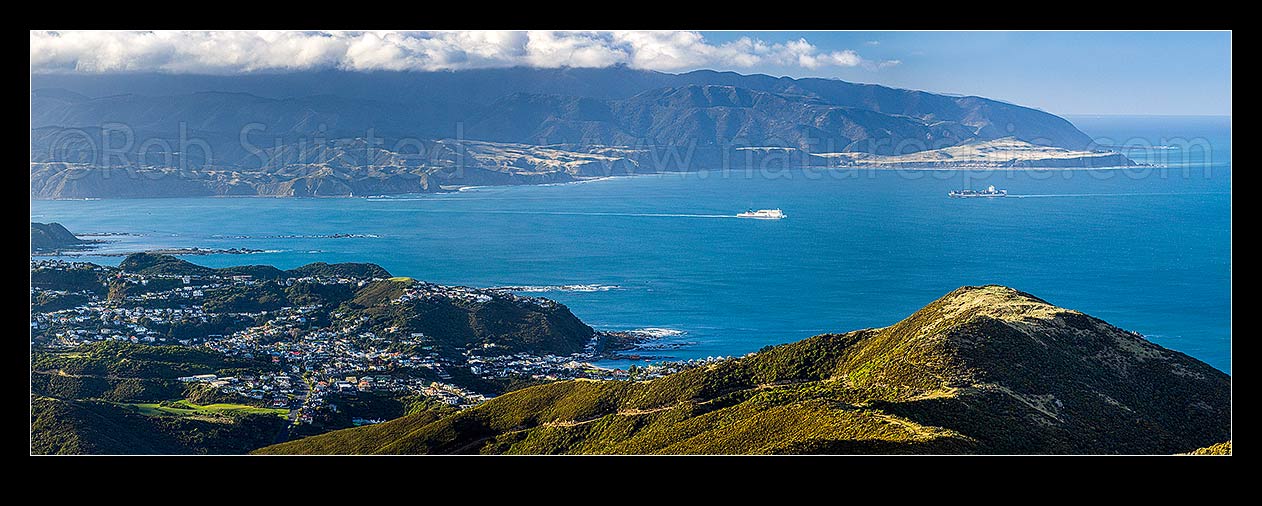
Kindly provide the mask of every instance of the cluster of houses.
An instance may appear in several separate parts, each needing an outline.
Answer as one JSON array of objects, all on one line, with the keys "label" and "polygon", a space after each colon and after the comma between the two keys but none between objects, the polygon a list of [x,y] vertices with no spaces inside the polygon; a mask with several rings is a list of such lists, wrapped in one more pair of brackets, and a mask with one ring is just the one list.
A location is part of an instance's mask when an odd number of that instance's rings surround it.
[{"label": "cluster of houses", "polygon": [[33,313],[31,317],[32,343],[49,346],[74,347],[100,341],[128,341],[134,343],[171,344],[193,345],[201,340],[197,338],[174,339],[153,330],[152,326],[164,326],[173,322],[184,321],[207,322],[209,315],[199,306],[189,306],[170,308],[120,307],[101,301],[91,301],[82,306],[44,313]]},{"label": "cluster of houses", "polygon": [[391,302],[399,304],[415,300],[442,299],[460,301],[470,303],[486,303],[498,298],[504,299],[517,304],[529,305],[544,309],[554,309],[558,304],[554,301],[540,297],[521,296],[504,289],[483,289],[459,286],[448,286],[422,282],[415,282],[400,295]]},{"label": "cluster of houses", "polygon": [[528,376],[534,379],[551,380],[558,380],[584,378],[591,379],[626,379],[627,371],[597,367],[587,361],[593,358],[585,354],[570,356],[544,355],[540,356],[526,353],[517,353],[509,355],[476,355],[471,351],[465,351],[466,363],[471,373],[483,378],[506,378],[512,376]]},{"label": "cluster of houses", "polygon": [[469,406],[485,401],[485,396],[433,378],[451,380],[449,369],[462,365],[435,352],[431,341],[422,333],[385,329],[390,338],[379,336],[367,328],[368,318],[350,313],[334,311],[332,325],[312,329],[307,323],[319,306],[285,307],[269,313],[263,324],[207,340],[202,346],[230,356],[259,359],[266,358],[305,378],[312,386],[304,398],[294,399],[290,408],[298,410],[296,422],[311,423],[319,409],[337,409],[327,399],[328,394],[349,395],[372,393],[390,395],[423,394],[454,406]]},{"label": "cluster of houses", "polygon": [[481,394],[450,384],[438,382],[432,382],[421,392],[425,395],[439,400],[453,406],[471,405],[475,405],[484,401],[488,398]]},{"label": "cluster of houses", "polygon": [[96,272],[110,272],[109,268],[96,264],[88,262],[83,262],[69,261],[57,259],[31,259],[30,264],[32,270],[41,269],[66,270],[74,270],[81,269]]},{"label": "cluster of houses", "polygon": [[[626,370],[597,367],[591,364],[597,358],[595,338],[582,352],[568,356],[504,353],[492,344],[472,345],[460,355],[439,354],[428,336],[396,327],[372,330],[368,318],[352,312],[332,311],[330,325],[312,326],[326,308],[314,305],[282,308],[274,311],[236,314],[251,319],[256,325],[238,331],[174,340],[151,329],[175,322],[206,322],[215,315],[204,311],[202,302],[208,289],[258,283],[249,275],[217,276],[150,276],[108,271],[117,279],[148,286],[155,279],[163,279],[165,290],[145,290],[117,301],[94,298],[75,308],[32,314],[32,342],[47,346],[73,347],[106,340],[205,347],[228,356],[271,361],[283,372],[227,376],[201,375],[178,378],[182,381],[206,384],[222,392],[260,401],[267,406],[296,410],[296,422],[311,423],[320,409],[338,409],[327,397],[331,395],[423,395],[454,406],[472,406],[488,397],[453,383],[453,372],[491,380],[524,376],[540,380],[593,379],[647,379],[724,358],[685,362],[662,363]],[[482,304],[497,299],[548,308],[557,304],[545,298],[521,296],[502,290],[454,287],[414,282],[393,303],[439,298]],[[280,280],[282,284],[307,283],[364,285],[372,280],[330,276]],[[42,260],[38,268],[100,268],[94,265]]]}]

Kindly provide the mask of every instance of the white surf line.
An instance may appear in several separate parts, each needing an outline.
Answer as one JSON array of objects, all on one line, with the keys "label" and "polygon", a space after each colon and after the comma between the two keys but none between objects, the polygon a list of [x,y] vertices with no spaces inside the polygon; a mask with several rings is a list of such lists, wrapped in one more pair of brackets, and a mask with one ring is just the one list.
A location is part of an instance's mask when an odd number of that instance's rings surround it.
[{"label": "white surf line", "polygon": [[1038,194],[1016,195],[1008,195],[1009,198],[1045,198],[1068,197],[1104,197],[1127,196],[1179,196],[1202,195],[1230,195],[1230,192],[1171,192],[1169,193],[1103,193],[1081,194]]}]

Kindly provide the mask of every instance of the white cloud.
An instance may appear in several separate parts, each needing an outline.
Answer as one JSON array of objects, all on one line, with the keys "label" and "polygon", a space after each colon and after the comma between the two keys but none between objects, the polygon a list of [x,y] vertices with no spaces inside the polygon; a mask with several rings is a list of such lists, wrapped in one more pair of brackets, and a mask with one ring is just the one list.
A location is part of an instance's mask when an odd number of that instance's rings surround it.
[{"label": "white cloud", "polygon": [[226,73],[276,69],[302,69],[335,66],[346,52],[347,40],[330,34],[282,32],[202,32],[155,31],[151,32],[31,32],[31,70],[73,70],[83,72],[149,71]]},{"label": "white cloud", "polygon": [[897,60],[870,62],[851,49],[824,51],[802,38],[773,43],[748,36],[719,44],[708,43],[701,33],[682,31],[555,32],[551,31],[345,32],[172,31],[75,31],[57,32],[31,31],[31,72],[78,72],[89,73],[146,71],[219,74],[335,68],[350,70],[450,70],[507,66],[560,67],[604,67],[622,63],[634,68],[673,71],[701,68],[742,69],[763,66],[810,69],[860,66],[875,70],[898,64]]},{"label": "white cloud", "polygon": [[526,35],[524,63],[537,67],[606,67],[626,60],[628,56],[625,51],[609,44],[608,37],[597,32],[574,32],[530,31]]},{"label": "white cloud", "polygon": [[610,34],[610,44],[628,51],[629,60],[625,63],[636,68],[646,68],[656,70],[675,70],[699,67],[714,59],[718,50],[716,47],[705,43],[701,35],[694,32],[641,31],[623,31]]}]

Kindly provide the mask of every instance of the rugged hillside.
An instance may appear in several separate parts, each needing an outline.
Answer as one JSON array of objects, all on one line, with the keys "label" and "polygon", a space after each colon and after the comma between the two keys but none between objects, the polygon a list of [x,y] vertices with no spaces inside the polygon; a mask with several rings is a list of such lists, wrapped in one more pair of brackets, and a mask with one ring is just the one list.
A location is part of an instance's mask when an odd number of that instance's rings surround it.
[{"label": "rugged hillside", "polygon": [[765,91],[733,85],[691,84],[686,86],[651,89],[625,99],[611,100],[518,93],[497,101],[467,124],[465,132],[471,138],[508,142],[614,145],[781,146],[820,152],[858,152],[884,154],[940,148],[977,140],[990,140],[1009,136],[1028,142],[1071,149],[1086,149],[1091,140],[1063,119],[1041,112],[982,99],[968,106],[959,99],[903,90],[890,90],[942,99],[895,106],[886,101],[847,96],[846,92],[828,89],[826,95],[806,93],[800,87],[772,87],[775,91]]},{"label": "rugged hillside", "polygon": [[519,390],[440,420],[406,417],[374,426],[345,430],[264,448],[259,453],[1062,453],[1181,453],[1230,439],[1230,377],[1208,365],[1079,312],[1055,307],[1033,296],[1004,286],[959,288],[891,327],[820,336],[763,350],[757,354],[644,382],[560,382]]},{"label": "rugged hillside", "polygon": [[466,351],[475,349],[482,353],[494,355],[521,352],[540,354],[568,355],[580,352],[592,342],[596,332],[571,313],[565,305],[544,298],[522,297],[503,292],[462,287],[449,287],[418,282],[405,277],[373,283],[360,289],[344,307],[366,318],[367,327],[381,335],[422,333],[435,345],[435,351],[441,355],[456,358]]},{"label": "rugged hillside", "polygon": [[[188,148],[192,165],[235,166],[253,161],[261,150],[302,139],[310,147],[331,139],[375,137],[379,140],[456,138],[539,145],[563,143],[612,146],[657,145],[775,145],[827,151],[854,151],[885,154],[939,148],[977,139],[986,140],[1012,136],[1025,141],[1071,149],[1086,149],[1092,141],[1066,121],[1047,113],[975,97],[961,98],[886,88],[898,98],[874,98],[870,90],[834,80],[815,94],[795,85],[758,89],[735,85],[705,83],[649,89],[622,99],[516,92],[490,103],[454,111],[431,98],[426,105],[322,96],[277,100],[247,94],[206,92],[172,96],[121,95],[92,99],[49,98],[47,89],[32,93],[33,161],[84,162],[83,153],[100,147],[102,138],[126,135],[99,131],[105,125],[126,126],[134,136],[178,146],[182,139],[199,138],[198,146]],[[152,152],[145,162],[161,162],[191,168],[163,159],[153,143],[136,152]],[[243,135],[253,149],[241,145]],[[928,98],[908,99],[903,94]]]},{"label": "rugged hillside", "polygon": [[[548,69],[516,68],[471,70],[456,72],[318,72],[229,76],[135,75],[33,75],[33,105],[32,128],[47,126],[100,126],[106,106],[126,108],[144,97],[202,94],[196,105],[185,102],[152,102],[156,107],[133,107],[121,118],[140,130],[190,112],[199,120],[188,125],[194,130],[216,130],[215,121],[240,119],[242,102],[268,112],[262,123],[270,125],[268,132],[311,132],[321,123],[329,130],[377,128],[385,136],[397,127],[416,137],[438,130],[441,137],[454,137],[454,120],[467,121],[482,112],[493,111],[508,97],[551,96],[583,98],[588,107],[623,100],[655,90],[653,94],[672,93],[668,90],[712,86],[743,88],[746,94],[758,92],[782,95],[787,100],[871,111],[887,116],[904,116],[928,124],[939,122],[960,123],[991,139],[1011,135],[1024,139],[1043,138],[1046,144],[1073,149],[1085,148],[1091,140],[1063,119],[1041,111],[976,96],[952,96],[830,79],[775,77],[703,70],[674,74],[616,67],[601,69]],[[551,108],[558,118],[571,111],[564,106]],[[505,131],[524,132],[519,125],[504,124]]]},{"label": "rugged hillside", "polygon": [[81,248],[93,243],[79,238],[72,233],[59,223],[43,223],[31,222],[31,234],[30,239],[32,252],[40,252],[61,250],[71,248]]}]

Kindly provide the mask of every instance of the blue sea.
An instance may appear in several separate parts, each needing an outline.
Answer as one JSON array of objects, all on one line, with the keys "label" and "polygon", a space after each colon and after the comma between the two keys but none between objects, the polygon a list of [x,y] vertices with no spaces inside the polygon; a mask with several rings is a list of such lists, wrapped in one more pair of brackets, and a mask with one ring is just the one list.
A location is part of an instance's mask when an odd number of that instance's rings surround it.
[{"label": "blue sea", "polygon": [[[380,264],[393,273],[439,283],[485,287],[516,286],[601,285],[597,291],[552,291],[536,293],[566,303],[577,316],[598,329],[668,328],[681,333],[663,338],[682,347],[643,353],[681,359],[742,354],[821,333],[889,325],[961,285],[1004,284],[1141,333],[1153,341],[1231,372],[1231,198],[1230,117],[1089,117],[1070,117],[1083,132],[1125,148],[1134,160],[1163,165],[1126,170],[986,171],[708,171],[616,178],[566,185],[476,188],[448,194],[348,199],[204,198],[31,202],[31,220],[60,222],[76,233],[127,232],[101,251],[133,251],[159,247],[252,248],[266,253],[185,257],[203,265],[270,264],[286,269],[310,262],[366,261]],[[965,184],[976,189],[991,184],[1023,198],[948,200],[946,193]],[[790,217],[776,221],[734,219],[737,211],[779,207]],[[120,257],[81,257],[88,261],[117,265]]]}]

